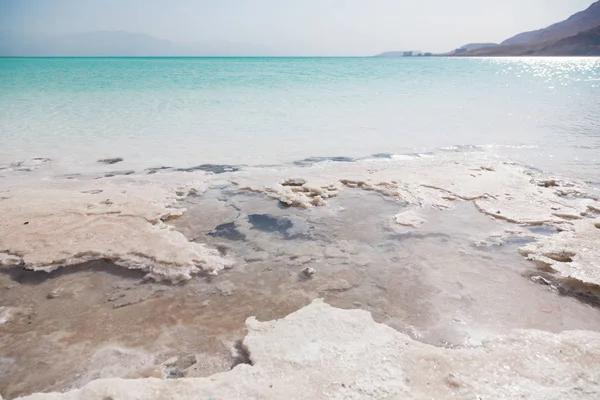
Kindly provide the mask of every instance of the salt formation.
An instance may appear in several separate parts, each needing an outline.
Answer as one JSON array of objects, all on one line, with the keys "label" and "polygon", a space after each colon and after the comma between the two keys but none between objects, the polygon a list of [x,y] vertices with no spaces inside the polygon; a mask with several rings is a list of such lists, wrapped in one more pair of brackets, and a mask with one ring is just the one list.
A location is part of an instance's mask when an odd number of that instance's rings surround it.
[{"label": "salt formation", "polygon": [[[58,268],[97,259],[108,259],[123,267],[147,271],[148,277],[158,280],[182,281],[199,272],[215,273],[231,265],[228,260],[221,258],[218,251],[187,240],[183,234],[172,229],[165,221],[182,214],[184,210],[173,207],[177,201],[190,193],[202,191],[203,181],[185,183],[191,179],[183,175],[173,176],[165,174],[160,178],[144,179],[134,178],[114,182],[106,180],[56,182],[33,185],[16,185],[5,187],[0,193],[0,212],[7,217],[0,225],[0,266],[5,268],[22,265],[30,270],[52,271]],[[205,176],[196,174],[196,180]]]},{"label": "salt formation", "polygon": [[410,210],[398,214],[394,216],[394,221],[398,224],[404,226],[414,227],[418,227],[427,221],[421,217],[414,210]]},{"label": "salt formation", "polygon": [[[493,157],[472,154],[416,158],[367,160],[351,163],[331,163],[319,164],[309,167],[287,167],[276,170],[249,169],[230,178],[240,189],[263,193],[286,204],[307,207],[324,204],[325,199],[337,196],[341,190],[358,188],[379,193],[410,205],[443,209],[452,208],[452,202],[458,200],[472,201],[481,212],[510,222],[526,224],[563,224],[573,219],[581,219],[581,213],[589,211],[588,206],[600,208],[600,204],[594,196],[568,196],[572,192],[586,189],[584,183],[575,182],[546,181],[538,179],[530,169]],[[291,175],[303,178],[285,178]]]},{"label": "salt formation", "polygon": [[[396,215],[392,218],[397,224],[410,227],[417,227],[425,222],[419,215],[419,208],[447,210],[453,208],[456,201],[471,201],[480,212],[493,218],[524,226],[550,226],[567,233],[542,240],[540,247],[549,248],[567,241],[575,246],[583,246],[576,263],[567,263],[545,256],[543,261],[556,266],[564,277],[570,277],[598,285],[600,281],[597,252],[582,249],[598,247],[591,245],[600,231],[581,227],[594,225],[600,210],[599,197],[591,194],[592,189],[585,182],[550,179],[525,167],[492,156],[473,153],[456,155],[440,155],[433,157],[406,157],[395,159],[364,160],[353,163],[322,163],[306,167],[288,167],[277,170],[251,170],[234,175],[231,179],[240,189],[263,193],[283,203],[306,208],[325,205],[327,199],[337,196],[345,190],[363,190],[376,192],[411,206],[411,210]],[[531,259],[540,259],[533,247],[523,251]],[[593,221],[588,224],[582,220]]]},{"label": "salt formation", "polygon": [[457,349],[440,348],[421,343],[385,325],[375,323],[368,312],[360,310],[342,310],[331,307],[316,299],[312,304],[280,320],[260,323],[253,316],[247,320],[248,334],[243,343],[253,365],[241,364],[230,371],[205,378],[189,378],[170,380],[151,378],[134,380],[108,379],[93,381],[81,389],[65,393],[34,394],[21,400],[100,400],[113,399],[148,400],[171,399],[175,400],[209,398],[220,399],[426,399],[434,398],[477,399],[597,399],[600,395],[600,332],[571,331],[555,334],[539,331],[516,331],[485,342],[481,347]]},{"label": "salt formation", "polygon": [[590,284],[600,286],[600,224],[597,219],[586,219],[574,222],[571,230],[563,231],[552,237],[543,238],[520,249],[521,253],[529,259],[543,264],[563,278],[570,278]]}]

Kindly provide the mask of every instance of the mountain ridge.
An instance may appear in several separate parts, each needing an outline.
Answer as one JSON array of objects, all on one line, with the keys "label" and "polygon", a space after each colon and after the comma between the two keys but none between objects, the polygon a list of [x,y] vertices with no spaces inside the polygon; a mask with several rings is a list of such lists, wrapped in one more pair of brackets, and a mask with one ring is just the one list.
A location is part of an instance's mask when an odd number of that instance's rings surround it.
[{"label": "mountain ridge", "polygon": [[593,3],[586,9],[572,15],[567,19],[538,30],[520,33],[504,41],[498,46],[475,49],[470,49],[466,51],[458,49],[449,55],[456,56],[600,56],[600,38],[598,34],[600,30],[600,0]]},{"label": "mountain ridge", "polygon": [[581,32],[589,30],[594,28],[600,24],[600,1],[597,1],[584,10],[574,14],[565,20],[553,24],[541,29],[520,33],[500,43],[500,45],[509,45],[529,43],[537,43],[554,41],[573,36]]}]

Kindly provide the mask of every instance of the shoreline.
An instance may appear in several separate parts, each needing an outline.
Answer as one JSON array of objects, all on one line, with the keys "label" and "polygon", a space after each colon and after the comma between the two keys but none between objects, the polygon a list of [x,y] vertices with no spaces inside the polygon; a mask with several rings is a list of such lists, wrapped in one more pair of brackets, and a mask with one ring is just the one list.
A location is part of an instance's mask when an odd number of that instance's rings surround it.
[{"label": "shoreline", "polygon": [[[31,179],[3,186],[0,210],[14,218],[2,226],[3,272],[5,305],[2,329],[7,330],[2,352],[12,347],[11,378],[23,387],[0,381],[0,393],[11,398],[39,391],[76,389],[99,378],[177,377],[164,385],[175,392],[180,385],[195,385],[189,380],[228,370],[239,356],[238,342],[244,337],[244,319],[256,314],[261,321],[282,318],[307,305],[317,297],[337,308],[369,310],[377,321],[434,348],[477,348],[490,339],[520,328],[558,332],[575,329],[600,332],[600,270],[592,244],[600,237],[600,202],[595,188],[582,181],[557,177],[489,154],[444,152],[434,155],[330,161],[319,159],[273,167],[211,168],[106,177],[81,176],[70,179],[38,179],[44,174],[34,169]],[[105,382],[129,390],[132,397],[143,387],[163,387],[162,380]],[[33,359],[55,364],[57,371],[37,372],[37,383],[29,380]],[[85,354],[90,363],[54,356],[74,351]],[[91,396],[86,390],[62,395],[67,399]],[[15,341],[22,330],[30,332],[29,340]],[[24,267],[55,272],[18,272]],[[72,307],[74,317],[57,315]],[[460,393],[459,387],[445,385],[446,389]],[[102,267],[109,260],[121,266]],[[249,367],[234,367],[234,375]],[[88,388],[104,387],[101,380]],[[518,299],[528,295],[528,306]],[[114,332],[110,326],[115,323],[122,327]]]}]

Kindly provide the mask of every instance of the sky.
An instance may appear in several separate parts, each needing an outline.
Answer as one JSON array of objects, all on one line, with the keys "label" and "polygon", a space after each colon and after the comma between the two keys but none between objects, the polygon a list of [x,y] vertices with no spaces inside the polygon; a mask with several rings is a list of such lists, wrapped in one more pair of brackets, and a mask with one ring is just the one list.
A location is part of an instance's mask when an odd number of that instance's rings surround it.
[{"label": "sky", "polygon": [[213,42],[229,42],[260,46],[277,55],[371,55],[385,51],[412,50],[443,52],[474,42],[499,42],[519,32],[541,28],[564,19],[576,12],[587,8],[594,0],[292,0],[0,0],[0,31],[37,36],[49,36],[94,31],[124,31],[149,34],[154,37],[180,43]]}]

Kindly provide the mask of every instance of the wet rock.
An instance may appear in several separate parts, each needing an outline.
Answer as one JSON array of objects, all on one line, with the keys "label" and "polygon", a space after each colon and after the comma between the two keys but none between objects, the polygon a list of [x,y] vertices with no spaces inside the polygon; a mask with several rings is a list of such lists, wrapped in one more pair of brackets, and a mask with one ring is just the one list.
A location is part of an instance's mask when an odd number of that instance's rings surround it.
[{"label": "wet rock", "polygon": [[344,257],[344,254],[339,248],[330,246],[325,249],[324,254],[325,258],[331,259],[336,258],[340,258]]},{"label": "wet rock", "polygon": [[537,182],[538,186],[547,188],[551,187],[555,187],[560,186],[560,183],[553,179],[548,179],[550,180],[542,180]]},{"label": "wet rock", "polygon": [[296,187],[300,187],[307,183],[306,180],[298,178],[289,178],[291,179],[287,179],[282,182],[281,183],[282,186],[289,186]]},{"label": "wet rock", "polygon": [[53,299],[59,297],[64,288],[60,287],[53,290],[49,293],[48,293],[46,297],[49,299]]},{"label": "wet rock", "polygon": [[120,157],[116,157],[114,158],[110,158],[102,159],[98,160],[99,163],[108,164],[110,164],[109,165],[118,163],[124,161],[124,159]]},{"label": "wet rock", "polygon": [[351,283],[344,279],[335,279],[327,284],[327,285],[324,289],[325,291],[336,292],[343,292],[349,290],[355,286],[351,284]]},{"label": "wet rock", "polygon": [[178,379],[183,378],[185,377],[185,373],[179,369],[175,367],[167,367],[165,370],[167,380],[168,379]]},{"label": "wet rock", "polygon": [[306,267],[300,272],[301,276],[305,277],[306,278],[311,278],[316,272],[316,270],[314,268],[310,267]]},{"label": "wet rock", "polygon": [[[156,367],[149,367],[142,369],[139,373],[139,377],[142,378],[155,378],[160,379],[164,378],[164,376],[162,370]],[[107,399],[102,399],[105,400]]]},{"label": "wet rock", "polygon": [[209,172],[215,174],[220,174],[228,172],[236,172],[240,170],[240,168],[236,166],[228,165],[207,164],[204,164],[193,167],[176,169],[176,171],[183,172],[189,172],[200,171]]},{"label": "wet rock", "polygon": [[173,362],[171,362],[165,365],[165,374],[167,379],[177,379],[185,377],[186,373],[186,370],[197,363],[196,355],[190,354],[185,354],[180,356]]},{"label": "wet rock", "polygon": [[148,175],[157,173],[158,172],[172,169],[172,167],[167,167],[163,166],[161,167],[155,167],[149,168],[144,171],[146,171]]},{"label": "wet rock", "polygon": [[531,279],[530,280],[536,283],[542,284],[550,286],[551,285],[551,281],[541,276],[533,276],[529,278]]},{"label": "wet rock", "polygon": [[234,293],[235,289],[235,285],[232,282],[228,281],[224,281],[217,284],[216,287],[218,291],[221,296],[230,296]]},{"label": "wet rock", "polygon": [[107,178],[109,177],[120,176],[124,176],[131,175],[135,173],[135,171],[131,170],[125,170],[123,171],[117,171],[109,172],[103,175],[103,176]]},{"label": "wet rock", "polygon": [[15,313],[16,308],[12,307],[9,307],[4,306],[0,307],[0,325],[2,325],[6,323],[12,318]]},{"label": "wet rock", "polygon": [[418,227],[426,222],[426,220],[422,218],[413,210],[409,210],[398,214],[394,216],[394,221],[398,224],[402,226],[413,227]]},{"label": "wet rock", "polygon": [[119,308],[139,303],[145,301],[158,292],[163,290],[159,285],[144,284],[142,285],[137,285],[133,286],[124,285],[122,289],[108,295],[107,301],[111,303],[114,308]]},{"label": "wet rock", "polygon": [[314,262],[317,260],[313,257],[309,256],[291,256],[289,260],[289,264],[291,265],[298,266],[305,265],[305,264]]},{"label": "wet rock", "polygon": [[242,364],[252,365],[252,362],[248,348],[244,344],[242,340],[237,340],[233,345],[231,349],[231,353],[233,360],[232,367],[231,365],[232,370],[235,366]]},{"label": "wet rock", "polygon": [[270,258],[269,257],[269,253],[262,251],[261,252],[257,252],[250,255],[244,257],[245,262],[256,262],[265,261]]},{"label": "wet rock", "polygon": [[322,162],[329,161],[329,162],[348,163],[355,162],[356,160],[352,158],[348,157],[338,156],[332,157],[310,157],[294,162],[297,165],[306,166],[311,165]]}]

